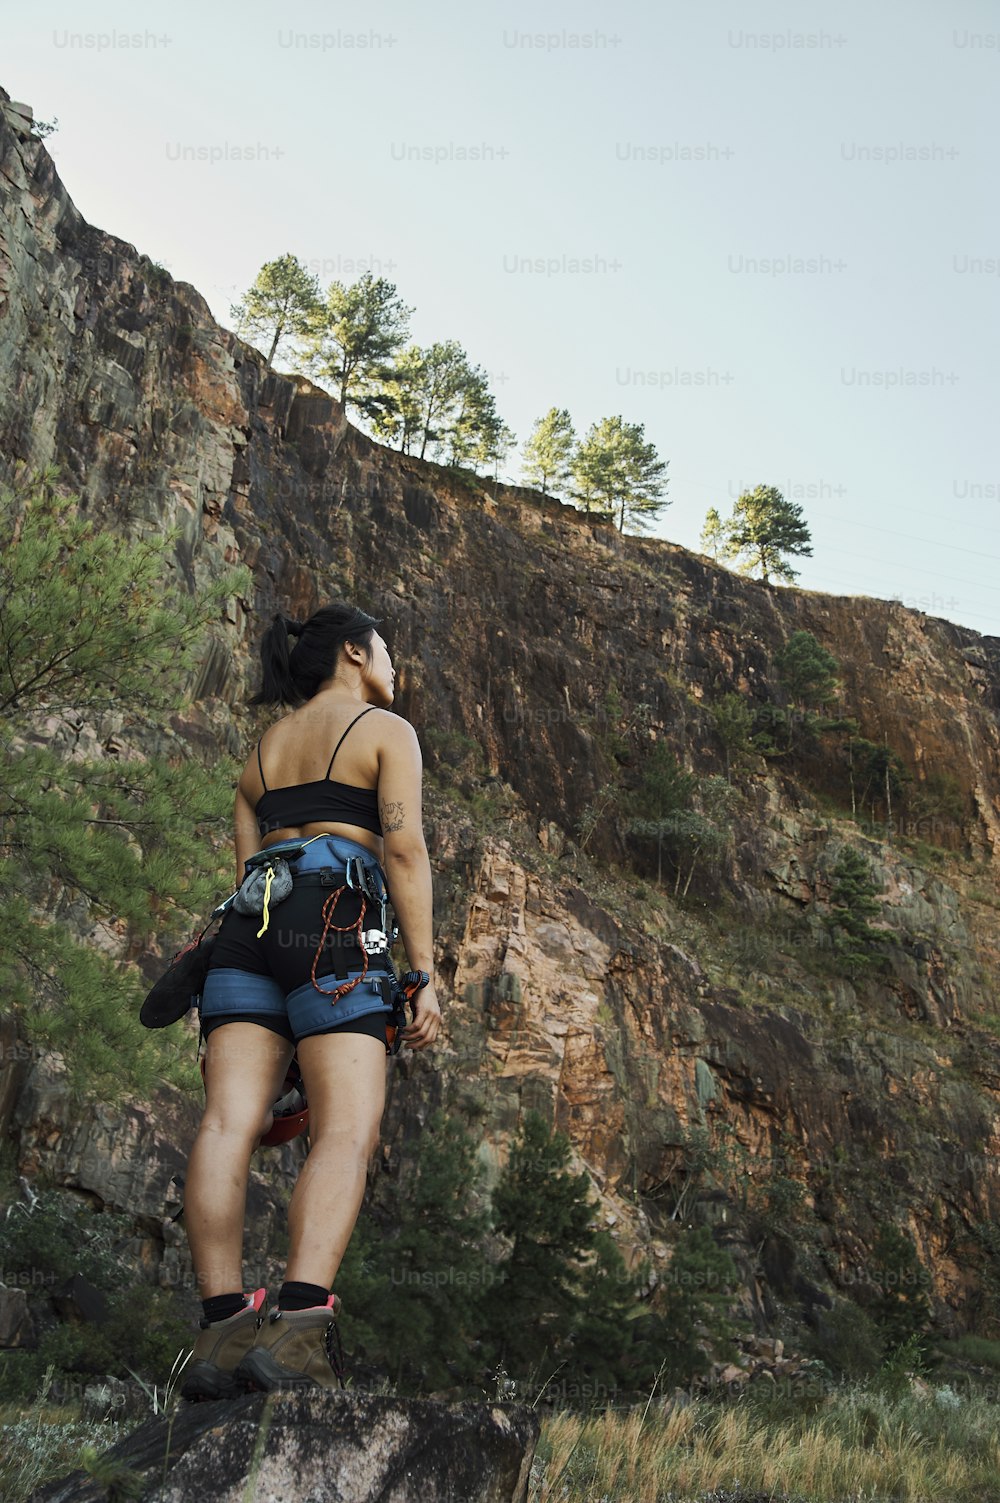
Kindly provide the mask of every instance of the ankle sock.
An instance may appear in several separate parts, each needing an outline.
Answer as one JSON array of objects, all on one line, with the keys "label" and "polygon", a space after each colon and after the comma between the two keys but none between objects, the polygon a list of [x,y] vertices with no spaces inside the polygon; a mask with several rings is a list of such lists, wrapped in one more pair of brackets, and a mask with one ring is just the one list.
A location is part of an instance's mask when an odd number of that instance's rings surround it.
[{"label": "ankle sock", "polygon": [[305,1282],[287,1281],[282,1284],[278,1298],[278,1309],[292,1311],[310,1308],[327,1304],[330,1291],[325,1287]]},{"label": "ankle sock", "polygon": [[231,1317],[243,1309],[246,1301],[242,1291],[211,1297],[202,1301],[204,1317],[209,1323],[214,1323]]}]

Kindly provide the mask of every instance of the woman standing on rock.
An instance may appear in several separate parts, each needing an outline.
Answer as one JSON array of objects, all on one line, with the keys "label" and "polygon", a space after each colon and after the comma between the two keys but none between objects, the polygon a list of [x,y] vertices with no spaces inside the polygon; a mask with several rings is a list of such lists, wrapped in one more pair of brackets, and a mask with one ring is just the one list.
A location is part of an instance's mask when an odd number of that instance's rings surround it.
[{"label": "woman standing on rock", "polygon": [[[401,1032],[404,1043],[421,1050],[434,1042],[442,1020],[433,984],[431,873],[422,830],[420,749],[412,726],[391,712],[395,672],[376,620],[353,607],[331,603],[301,625],[277,615],[262,642],[263,687],[250,703],[295,706],[265,733],[239,779],[235,807],[237,882],[253,854],[273,847],[287,859],[292,891],[274,901],[270,875],[263,915],[226,910],[202,995],[206,1107],[187,1173],[184,1220],[205,1314],[181,1392],[190,1399],[234,1396],[247,1388],[336,1384],[329,1341],[341,1300],[330,1291],[356,1222],[384,1109],[388,1018],[395,1004],[385,971],[384,898],[388,888],[410,966],[428,978],[415,995],[413,1021]],[[288,1205],[289,1257],[277,1303],[264,1320],[265,1289],[244,1295],[241,1257],[250,1155],[269,1126],[293,1054],[297,1055],[309,1108],[310,1148]]]}]

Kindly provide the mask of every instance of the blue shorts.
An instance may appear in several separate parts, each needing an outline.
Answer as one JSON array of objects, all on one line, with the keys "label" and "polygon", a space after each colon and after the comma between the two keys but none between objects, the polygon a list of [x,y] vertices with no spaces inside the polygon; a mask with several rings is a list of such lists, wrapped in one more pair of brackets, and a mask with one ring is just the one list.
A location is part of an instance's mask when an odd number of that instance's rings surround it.
[{"label": "blue shorts", "polygon": [[[360,856],[385,887],[385,875],[372,853],[361,844],[341,836],[325,835],[312,839],[301,856],[288,861],[294,888],[288,897],[269,908],[268,927],[260,939],[256,938],[264,919],[227,909],[216,937],[199,1010],[204,1035],[224,1022],[254,1021],[294,1042],[311,1035],[338,1031],[363,1033],[386,1040],[385,1028],[394,1009],[386,954],[370,954],[366,977],[336,1001],[328,994],[361,974],[363,957],[354,945],[356,930],[341,935],[335,927],[356,923],[364,900],[363,930],[381,927],[381,908],[353,889],[340,893],[325,941],[323,909],[342,882],[346,860]],[[296,884],[296,874],[330,869],[329,886]],[[278,855],[285,842],[273,845]]]}]

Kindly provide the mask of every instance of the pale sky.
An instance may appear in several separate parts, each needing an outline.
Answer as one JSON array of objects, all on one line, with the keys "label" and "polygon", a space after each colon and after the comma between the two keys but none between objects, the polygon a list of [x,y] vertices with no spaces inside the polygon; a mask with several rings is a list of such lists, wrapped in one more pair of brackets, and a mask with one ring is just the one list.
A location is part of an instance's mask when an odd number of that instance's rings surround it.
[{"label": "pale sky", "polygon": [[640,424],[668,466],[667,506],[654,533],[696,550],[708,506],[727,514],[742,488],[773,484],[804,507],[815,554],[794,562],[802,588],[883,597],[1000,636],[1000,458],[997,441],[1000,255],[996,154],[1000,122],[1000,8],[986,0],[736,4],[736,0],[692,0],[460,5],[449,0],[322,5],[318,0],[68,4],[41,0],[6,12],[0,84],[58,128],[47,143],[72,199],[89,221],[129,242],[202,292],[221,324],[262,263],[290,251],[328,281],[354,281],[367,267],[395,282],[420,344],[454,337],[491,375],[501,414],[518,436],[505,477],[518,482],[521,444],[549,406],[568,407],[580,436],[605,415]]}]

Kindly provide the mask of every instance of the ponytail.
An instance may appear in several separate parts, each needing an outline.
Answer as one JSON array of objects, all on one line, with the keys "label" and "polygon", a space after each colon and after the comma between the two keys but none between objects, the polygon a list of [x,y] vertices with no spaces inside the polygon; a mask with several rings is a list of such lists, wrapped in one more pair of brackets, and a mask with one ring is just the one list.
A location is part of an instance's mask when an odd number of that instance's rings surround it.
[{"label": "ponytail", "polygon": [[[248,702],[250,706],[285,704],[297,708],[312,698],[322,683],[334,673],[340,645],[349,640],[365,648],[366,663],[371,663],[371,637],[379,621],[356,608],[339,602],[319,609],[303,624],[276,612],[261,642],[262,687]],[[290,637],[300,639],[290,648]]]}]

